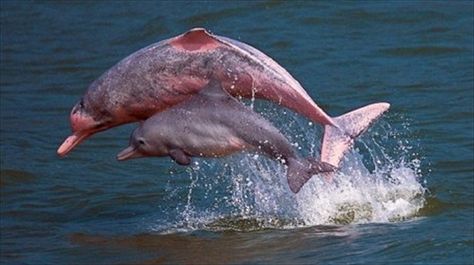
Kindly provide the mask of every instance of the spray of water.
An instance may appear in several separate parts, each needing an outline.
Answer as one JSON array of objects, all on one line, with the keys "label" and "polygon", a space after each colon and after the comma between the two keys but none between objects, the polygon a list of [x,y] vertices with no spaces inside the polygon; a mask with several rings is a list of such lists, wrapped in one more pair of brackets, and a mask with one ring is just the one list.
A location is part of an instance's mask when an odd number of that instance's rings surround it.
[{"label": "spray of water", "polygon": [[[164,224],[153,228],[162,232],[188,231],[198,229],[225,230],[252,230],[266,228],[292,228],[305,226],[364,223],[373,222],[396,222],[413,218],[425,203],[426,190],[422,184],[421,167],[421,158],[416,152],[417,148],[407,134],[409,127],[406,123],[397,128],[390,125],[389,118],[385,118],[378,122],[358,140],[355,147],[346,155],[341,168],[330,182],[315,175],[296,195],[290,191],[287,184],[285,168],[276,162],[261,155],[251,154],[240,154],[222,159],[196,159],[194,165],[180,174],[189,181],[183,187],[169,186],[168,204],[181,201],[174,210],[171,218]],[[293,113],[284,112],[268,108],[261,113],[268,118],[294,143],[294,147],[305,156],[319,157],[320,143],[322,132],[320,127],[306,121]],[[254,107],[255,102],[251,101],[250,106]]]}]

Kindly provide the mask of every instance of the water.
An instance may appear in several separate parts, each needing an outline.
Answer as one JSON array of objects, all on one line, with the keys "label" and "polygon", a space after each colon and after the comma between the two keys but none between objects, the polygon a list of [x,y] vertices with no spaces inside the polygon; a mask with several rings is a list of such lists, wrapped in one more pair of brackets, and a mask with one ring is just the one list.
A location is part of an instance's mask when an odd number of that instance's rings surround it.
[{"label": "water", "polygon": [[[1,1],[1,153],[0,259],[2,264],[168,264],[173,263],[260,264],[333,264],[346,263],[369,264],[391,263],[412,264],[473,264],[474,227],[473,28],[473,3],[469,1],[437,2],[236,2],[224,4],[209,2],[30,2]],[[166,159],[145,159],[120,163],[115,160],[115,154],[126,146],[133,125],[122,126],[97,135],[77,148],[64,160],[56,156],[56,148],[69,133],[68,115],[71,108],[92,81],[120,59],[146,45],[181,33],[195,26],[203,26],[218,34],[250,43],[278,61],[301,82],[313,99],[330,114],[338,115],[371,102],[389,101],[392,109],[360,139],[331,184],[315,177],[297,196],[287,190],[284,170],[278,164],[259,156],[239,154],[225,159],[197,159],[191,167],[180,167]],[[318,155],[322,129],[298,115],[265,102],[248,103],[279,127],[305,155]]]}]

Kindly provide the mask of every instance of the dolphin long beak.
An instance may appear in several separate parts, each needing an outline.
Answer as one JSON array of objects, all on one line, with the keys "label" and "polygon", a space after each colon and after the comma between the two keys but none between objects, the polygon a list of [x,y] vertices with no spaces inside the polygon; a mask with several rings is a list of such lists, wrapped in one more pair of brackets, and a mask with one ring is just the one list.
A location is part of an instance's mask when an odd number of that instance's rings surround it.
[{"label": "dolphin long beak", "polygon": [[73,133],[75,134],[69,136],[61,145],[58,149],[57,152],[58,155],[62,157],[63,157],[69,153],[72,149],[89,136],[91,134],[83,134]]},{"label": "dolphin long beak", "polygon": [[141,157],[142,155],[138,152],[136,148],[132,146],[129,146],[123,150],[116,156],[117,160],[121,161],[130,159],[135,158]]}]

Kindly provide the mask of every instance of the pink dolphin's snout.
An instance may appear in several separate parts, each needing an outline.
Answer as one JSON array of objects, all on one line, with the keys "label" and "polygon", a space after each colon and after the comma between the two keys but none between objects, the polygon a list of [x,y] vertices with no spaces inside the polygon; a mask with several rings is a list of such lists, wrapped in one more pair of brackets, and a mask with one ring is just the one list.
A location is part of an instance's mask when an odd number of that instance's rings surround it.
[{"label": "pink dolphin's snout", "polygon": [[66,155],[76,146],[93,134],[104,129],[97,125],[99,124],[92,117],[84,113],[80,110],[76,110],[77,106],[73,109],[70,116],[70,121],[73,134],[68,137],[60,146],[57,151],[57,154],[62,157]]},{"label": "pink dolphin's snout", "polygon": [[74,134],[70,136],[60,145],[60,146],[57,151],[57,154],[62,157],[63,157],[68,154],[71,150],[86,138],[90,135],[82,135]]}]

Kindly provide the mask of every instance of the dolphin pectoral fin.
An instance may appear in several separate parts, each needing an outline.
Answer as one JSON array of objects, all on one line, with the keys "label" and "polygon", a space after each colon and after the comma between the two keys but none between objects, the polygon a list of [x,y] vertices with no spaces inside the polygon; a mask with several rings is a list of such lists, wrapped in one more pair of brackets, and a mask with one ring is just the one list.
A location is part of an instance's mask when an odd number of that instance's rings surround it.
[{"label": "dolphin pectoral fin", "polygon": [[169,155],[174,161],[180,165],[189,165],[191,162],[191,158],[187,155],[180,149],[173,149],[169,151]]},{"label": "dolphin pectoral fin", "polygon": [[237,100],[228,93],[222,86],[221,81],[214,78],[210,79],[207,85],[203,87],[203,89],[198,93],[202,96],[204,96],[212,100],[222,100],[220,101],[229,100],[236,101],[237,103]]}]

